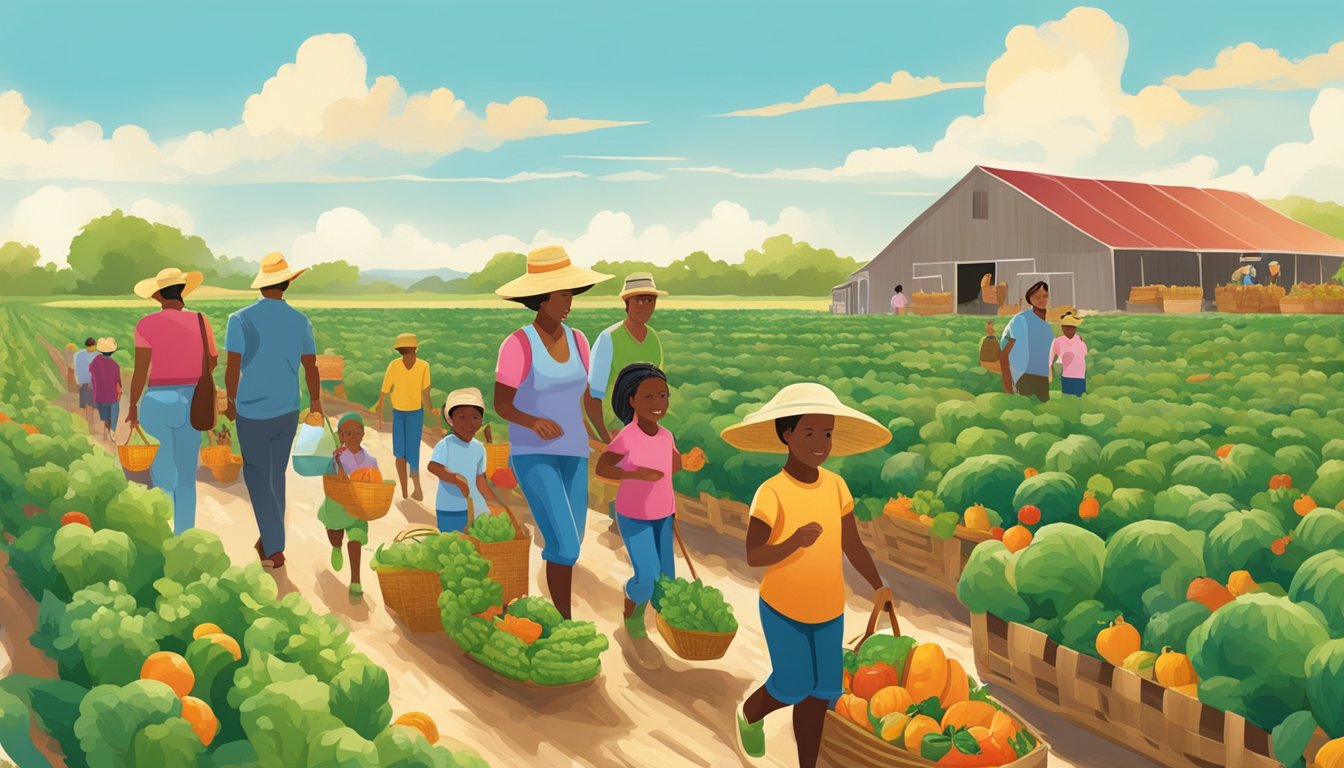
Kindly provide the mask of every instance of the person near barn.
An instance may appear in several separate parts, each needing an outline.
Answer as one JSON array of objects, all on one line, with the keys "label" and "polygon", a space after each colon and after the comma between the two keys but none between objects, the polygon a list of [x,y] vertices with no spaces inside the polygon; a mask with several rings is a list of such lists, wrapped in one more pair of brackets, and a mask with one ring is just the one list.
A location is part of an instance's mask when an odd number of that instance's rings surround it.
[{"label": "person near barn", "polygon": [[1054,338],[1053,330],[1046,318],[1049,299],[1049,286],[1043,281],[1038,281],[1028,288],[1024,296],[1027,308],[1016,314],[1003,332],[1000,362],[1004,391],[1010,394],[1015,393],[1035,398],[1041,402],[1047,402],[1049,398],[1050,368],[1050,353]]}]

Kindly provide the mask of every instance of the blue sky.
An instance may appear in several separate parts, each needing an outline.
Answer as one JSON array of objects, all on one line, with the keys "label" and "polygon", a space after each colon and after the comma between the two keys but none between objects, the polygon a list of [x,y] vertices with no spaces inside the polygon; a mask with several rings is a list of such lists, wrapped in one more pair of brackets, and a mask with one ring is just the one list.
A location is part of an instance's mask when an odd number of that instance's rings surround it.
[{"label": "blue sky", "polygon": [[[1328,138],[1314,139],[1313,125],[1334,126],[1336,91],[1344,85],[1344,49],[1306,65],[1300,60],[1329,51],[1344,31],[1344,4],[1295,2],[1291,14],[1254,2],[1105,2],[1092,12],[1067,2],[722,2],[588,3],[20,3],[6,12],[6,45],[0,48],[0,94],[17,93],[0,104],[0,157],[0,237],[37,241],[55,261],[79,219],[114,205],[199,232],[218,250],[253,259],[276,247],[309,258],[340,257],[405,266],[475,266],[494,248],[564,241],[581,261],[620,255],[667,260],[696,247],[730,260],[755,238],[791,229],[814,243],[867,259],[974,162],[1237,188],[1262,196],[1331,194],[1344,176]],[[475,115],[521,96],[544,101],[546,117],[521,127],[531,137],[499,139],[511,129],[464,127],[466,148],[429,138],[444,126],[370,129],[352,140],[331,140],[355,129],[324,116],[323,135],[290,140],[306,116],[286,113],[286,97],[269,99],[276,115],[265,130],[243,120],[244,104],[319,34],[348,34],[350,42],[323,38],[329,61],[366,64],[366,86],[391,75],[402,100],[446,87]],[[899,72],[947,83],[988,83],[906,98],[805,109],[771,117],[711,117],[801,99],[820,84],[854,94]],[[1214,84],[1163,85],[1214,64],[1219,51],[1244,44],[1281,59],[1286,77],[1254,83],[1257,66],[1228,65]],[[190,132],[237,129],[235,137],[202,145],[210,157],[249,156],[220,168],[182,170],[175,148]],[[505,178],[522,173],[557,177],[508,184],[397,182],[313,183],[331,177]],[[102,140],[55,142],[50,130],[97,122]],[[642,123],[563,134],[555,119]],[[148,132],[144,140],[110,141],[113,130],[130,124]],[[309,66],[303,84],[325,76],[323,66]],[[594,160],[585,154],[659,159]],[[1014,74],[987,82],[992,66]]]}]

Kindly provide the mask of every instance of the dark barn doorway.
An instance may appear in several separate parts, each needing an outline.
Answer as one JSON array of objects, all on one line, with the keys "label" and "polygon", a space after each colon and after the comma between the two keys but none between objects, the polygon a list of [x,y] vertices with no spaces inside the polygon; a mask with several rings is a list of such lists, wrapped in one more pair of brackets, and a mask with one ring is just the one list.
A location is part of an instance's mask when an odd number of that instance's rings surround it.
[{"label": "dark barn doorway", "polygon": [[996,283],[996,265],[992,262],[956,263],[956,275],[955,300],[958,306],[958,314],[993,314],[997,311],[996,307],[984,304],[981,295],[981,289],[985,276],[989,276],[988,284]]}]

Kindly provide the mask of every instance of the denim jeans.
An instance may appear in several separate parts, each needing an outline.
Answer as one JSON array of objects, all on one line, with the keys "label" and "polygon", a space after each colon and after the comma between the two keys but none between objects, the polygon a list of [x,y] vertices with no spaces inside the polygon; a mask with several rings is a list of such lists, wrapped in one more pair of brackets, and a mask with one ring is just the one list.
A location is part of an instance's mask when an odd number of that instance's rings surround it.
[{"label": "denim jeans", "polygon": [[283,552],[285,547],[285,512],[286,470],[298,425],[298,411],[272,418],[255,420],[239,416],[235,424],[243,460],[243,476],[253,508],[265,556]]},{"label": "denim jeans", "polygon": [[510,462],[545,543],[541,555],[546,562],[572,566],[577,562],[586,526],[588,477],[587,470],[588,458],[540,454],[516,454],[511,457]]},{"label": "denim jeans", "polygon": [[802,623],[783,615],[761,599],[760,604],[762,627],[773,671],[765,683],[766,691],[779,702],[792,706],[810,697],[826,701],[832,706],[842,693],[843,659],[843,616],[817,624]]},{"label": "denim jeans", "polygon": [[436,510],[436,520],[439,531],[444,533],[453,532],[464,532],[468,524],[468,514],[467,510],[454,511],[443,510]]},{"label": "denim jeans", "polygon": [[424,419],[424,411],[419,409],[412,411],[404,411],[393,409],[393,451],[394,457],[406,460],[412,472],[419,472],[419,461]]},{"label": "denim jeans", "polygon": [[[625,595],[636,604],[648,603],[654,596],[656,583],[660,576],[675,577],[673,545],[673,515],[656,520],[641,520],[617,514],[616,520],[634,571],[632,578],[625,585]],[[658,610],[659,606],[655,600],[654,609]]]},{"label": "denim jeans", "polygon": [[139,407],[140,423],[144,430],[159,442],[159,448],[150,469],[151,482],[170,496],[173,506],[173,526],[175,534],[181,534],[195,525],[196,501],[196,477],[201,440],[200,433],[190,425],[190,407],[195,385],[149,387],[145,392]]}]

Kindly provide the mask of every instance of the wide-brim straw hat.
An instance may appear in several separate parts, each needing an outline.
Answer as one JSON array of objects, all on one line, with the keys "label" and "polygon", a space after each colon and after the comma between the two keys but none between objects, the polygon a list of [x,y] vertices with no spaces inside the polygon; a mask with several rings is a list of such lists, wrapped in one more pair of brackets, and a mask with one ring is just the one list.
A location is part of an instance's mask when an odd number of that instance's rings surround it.
[{"label": "wide-brim straw hat", "polygon": [[418,339],[416,334],[412,333],[402,333],[397,336],[392,346],[395,349],[406,348],[406,347],[418,349]]},{"label": "wide-brim straw hat", "polygon": [[475,406],[484,411],[486,406],[480,389],[473,387],[452,390],[448,395],[443,411],[444,418],[448,419],[450,412],[458,406]]},{"label": "wide-brim straw hat", "polygon": [[108,353],[115,352],[118,348],[115,339],[111,337],[99,338],[96,345],[96,351],[100,353]]},{"label": "wide-brim straw hat", "polygon": [[1073,310],[1068,310],[1061,315],[1059,322],[1060,326],[1069,326],[1076,327],[1080,325],[1084,318],[1080,317]]},{"label": "wide-brim straw hat", "polygon": [[842,403],[832,390],[820,383],[799,383],[784,387],[769,402],[750,414],[740,423],[724,429],[720,436],[729,444],[743,451],[771,453],[788,453],[788,448],[779,438],[775,429],[775,421],[780,418],[817,414],[835,416],[835,424],[831,456],[846,456],[866,452],[885,446],[893,439],[890,431],[870,416]]},{"label": "wide-brim straw hat", "polygon": [[548,246],[531,251],[526,258],[526,273],[495,290],[496,295],[505,299],[515,299],[547,294],[556,291],[573,290],[598,284],[614,277],[574,265],[562,246]]},{"label": "wide-brim straw hat", "polygon": [[294,268],[290,266],[280,252],[272,252],[263,258],[257,275],[251,284],[251,288],[258,289],[280,284],[294,279],[306,271],[306,268]]},{"label": "wide-brim straw hat", "polygon": [[643,272],[629,274],[625,279],[622,291],[619,295],[622,300],[639,295],[649,295],[664,297],[668,295],[667,291],[659,290],[651,273]]},{"label": "wide-brim straw hat", "polygon": [[155,293],[162,289],[178,285],[184,286],[182,294],[184,298],[203,283],[203,275],[200,271],[184,272],[180,268],[170,267],[160,271],[156,276],[139,281],[134,287],[133,292],[141,298],[148,299],[152,298]]}]

